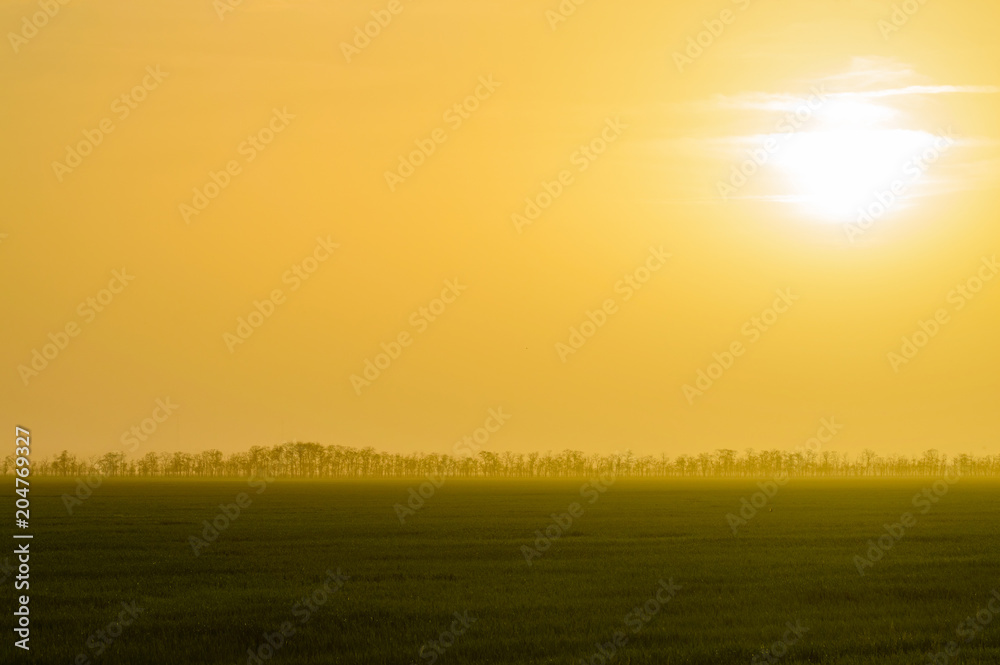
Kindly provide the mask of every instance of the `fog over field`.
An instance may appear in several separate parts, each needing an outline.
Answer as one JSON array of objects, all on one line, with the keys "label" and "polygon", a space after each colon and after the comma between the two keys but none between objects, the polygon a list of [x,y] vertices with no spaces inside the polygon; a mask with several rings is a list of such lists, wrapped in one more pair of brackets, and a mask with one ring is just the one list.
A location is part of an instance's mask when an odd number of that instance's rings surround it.
[{"label": "fog over field", "polygon": [[698,0],[694,2],[579,0],[180,0],[170,2],[0,0],[1,124],[0,305],[7,319],[0,349],[0,412],[11,434],[0,456],[9,541],[0,572],[12,608],[0,663],[518,665],[986,664],[1000,662],[997,500],[1000,494],[999,349],[1000,5],[982,0]]}]

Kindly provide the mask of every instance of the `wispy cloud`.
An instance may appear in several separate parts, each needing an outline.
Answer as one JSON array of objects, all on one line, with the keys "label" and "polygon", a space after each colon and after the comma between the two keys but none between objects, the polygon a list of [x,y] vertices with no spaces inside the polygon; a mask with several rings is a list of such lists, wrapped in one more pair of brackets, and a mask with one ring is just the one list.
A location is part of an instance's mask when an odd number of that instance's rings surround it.
[{"label": "wispy cloud", "polygon": [[820,77],[806,83],[801,83],[794,86],[799,92],[748,91],[733,95],[717,95],[705,100],[700,100],[687,104],[690,110],[703,111],[710,110],[727,111],[736,110],[778,112],[793,111],[818,90],[822,90],[828,99],[855,100],[918,96],[966,94],[1000,94],[1000,87],[989,85],[933,85],[909,66],[890,58],[874,57],[855,57],[851,61],[849,70]]},{"label": "wispy cloud", "polygon": [[[730,96],[720,95],[691,104],[698,110],[747,110],[780,112],[793,111],[809,98],[810,94],[777,93],[753,91]],[[825,80],[821,80],[814,85],[816,90],[822,91],[830,99],[871,99],[895,97],[958,94],[1000,94],[1000,87],[994,86],[920,85],[876,90],[841,92],[829,91]]]}]

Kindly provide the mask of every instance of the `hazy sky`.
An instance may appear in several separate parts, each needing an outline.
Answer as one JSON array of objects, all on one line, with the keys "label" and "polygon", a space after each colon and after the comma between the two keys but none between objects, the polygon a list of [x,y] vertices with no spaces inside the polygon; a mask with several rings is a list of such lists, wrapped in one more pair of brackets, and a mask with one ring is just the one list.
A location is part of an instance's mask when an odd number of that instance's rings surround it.
[{"label": "hazy sky", "polygon": [[7,422],[32,428],[37,454],[123,450],[122,434],[154,416],[134,453],[216,447],[228,452],[293,439],[404,451],[447,451],[501,408],[510,417],[485,445],[490,449],[668,453],[802,445],[829,417],[844,426],[828,447],[839,450],[997,452],[999,282],[989,261],[1000,249],[997,210],[1000,6],[988,1],[925,2],[913,16],[894,16],[890,2],[757,0],[682,3],[590,1],[561,17],[558,0],[278,1],[70,2],[47,19],[34,2],[0,2],[0,23],[8,42],[1,56],[4,212],[0,217],[4,325],[0,403]]}]

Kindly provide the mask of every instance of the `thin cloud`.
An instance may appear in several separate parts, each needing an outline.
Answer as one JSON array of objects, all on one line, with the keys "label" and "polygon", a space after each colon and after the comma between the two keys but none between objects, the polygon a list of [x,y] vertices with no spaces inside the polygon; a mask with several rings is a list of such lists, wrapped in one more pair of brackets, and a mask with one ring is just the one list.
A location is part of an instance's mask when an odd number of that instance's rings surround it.
[{"label": "thin cloud", "polygon": [[700,112],[708,110],[730,111],[734,110],[775,112],[794,111],[820,90],[829,98],[850,99],[871,99],[899,97],[965,94],[995,94],[1000,92],[1000,87],[988,85],[932,85],[928,78],[919,74],[910,66],[891,58],[870,56],[851,58],[849,70],[821,77],[795,87],[801,92],[779,92],[749,91],[733,95],[717,95],[707,100],[694,101],[684,106]]},{"label": "thin cloud", "polygon": [[965,86],[945,85],[929,86],[925,85],[854,92],[828,92],[824,80],[816,84],[814,93],[804,94],[749,92],[731,96],[718,95],[706,101],[693,102],[693,106],[699,111],[708,109],[723,110],[744,110],[782,112],[795,110],[803,104],[808,102],[812,95],[821,93],[830,98],[849,99],[869,99],[893,97],[956,94],[1000,94],[1000,86]]}]

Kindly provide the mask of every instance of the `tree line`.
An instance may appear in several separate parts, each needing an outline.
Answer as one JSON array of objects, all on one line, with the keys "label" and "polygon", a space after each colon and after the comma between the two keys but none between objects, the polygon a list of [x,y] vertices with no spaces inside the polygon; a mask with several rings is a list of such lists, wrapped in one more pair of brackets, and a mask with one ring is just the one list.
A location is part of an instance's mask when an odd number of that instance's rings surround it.
[{"label": "tree line", "polygon": [[[826,450],[744,450],[718,449],[711,453],[682,454],[672,458],[664,454],[637,456],[630,451],[607,454],[588,454],[574,450],[522,453],[485,451],[464,455],[380,452],[371,447],[361,448],[305,442],[289,442],[270,446],[252,446],[248,451],[229,454],[213,449],[197,453],[148,453],[134,459],[119,451],[83,459],[65,450],[54,457],[31,461],[32,475],[63,476],[91,475],[133,477],[247,478],[251,475],[290,478],[400,478],[429,476],[480,478],[526,478],[593,477],[609,473],[617,477],[664,477],[705,478],[709,477],[760,478],[782,474],[805,477],[886,477],[935,476],[947,473],[988,477],[1000,476],[1000,454],[981,456],[962,454],[950,457],[931,448],[918,456],[891,455],[883,457],[868,449],[855,456]],[[13,455],[2,460],[2,474],[13,473]]]}]

